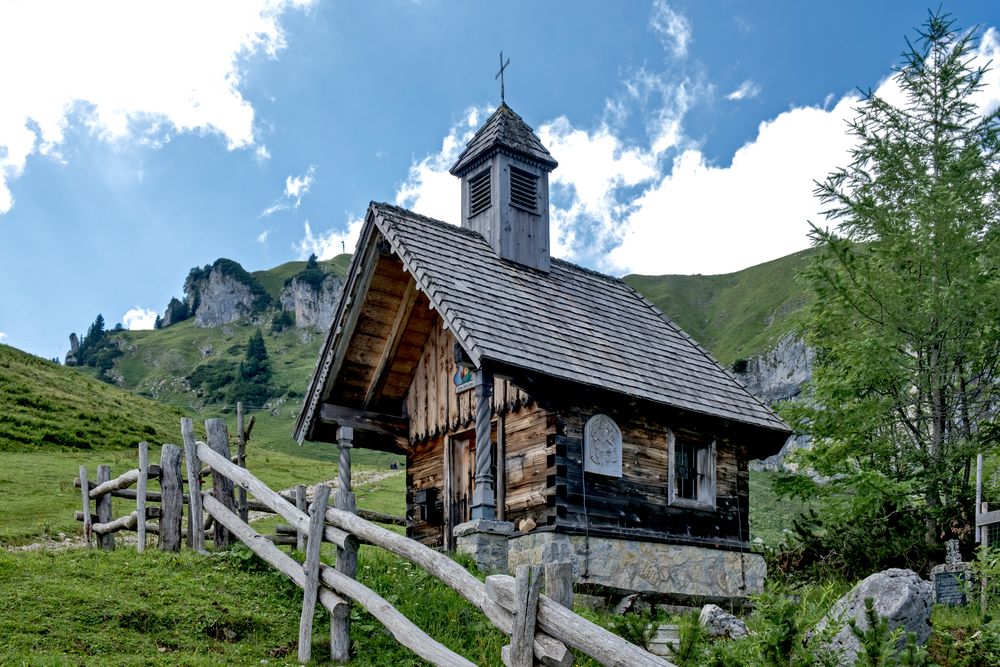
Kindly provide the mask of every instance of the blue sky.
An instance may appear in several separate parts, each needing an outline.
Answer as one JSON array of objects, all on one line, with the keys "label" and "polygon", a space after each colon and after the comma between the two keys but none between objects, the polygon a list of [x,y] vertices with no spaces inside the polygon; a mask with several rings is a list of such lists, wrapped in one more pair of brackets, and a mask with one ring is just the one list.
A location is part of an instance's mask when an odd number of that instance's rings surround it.
[{"label": "blue sky", "polygon": [[[537,131],[561,165],[552,175],[555,254],[609,273],[716,273],[736,270],[807,247],[807,219],[819,220],[810,184],[844,161],[850,142],[843,131],[860,87],[892,95],[891,68],[928,10],[915,2],[551,2],[259,0],[146,2],[0,2],[0,341],[46,357],[63,356],[70,331],[83,332],[97,313],[141,329],[177,295],[188,270],[224,255],[255,271],[315,253],[327,257],[351,248],[369,199],[391,201],[455,222],[459,189],[446,170],[476,127],[500,99],[494,76],[501,48],[511,60],[506,79],[507,102]],[[980,26],[982,58],[1000,60],[1000,5],[994,2],[944,3],[961,27]],[[1000,73],[993,72],[982,95],[984,109],[1000,102]]]}]

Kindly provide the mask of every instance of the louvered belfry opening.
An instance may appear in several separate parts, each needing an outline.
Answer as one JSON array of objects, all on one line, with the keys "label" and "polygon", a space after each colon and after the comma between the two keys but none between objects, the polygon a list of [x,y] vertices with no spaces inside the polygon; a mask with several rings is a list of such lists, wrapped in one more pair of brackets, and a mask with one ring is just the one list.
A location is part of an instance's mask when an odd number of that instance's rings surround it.
[{"label": "louvered belfry opening", "polygon": [[532,174],[512,166],[510,169],[510,192],[511,204],[532,213],[537,213],[538,207],[538,177]]},{"label": "louvered belfry opening", "polygon": [[487,169],[469,180],[469,203],[468,205],[470,217],[477,215],[491,206],[490,170]]},{"label": "louvered belfry opening", "polygon": [[482,235],[500,258],[546,273],[551,269],[549,245],[548,175],[557,163],[528,125],[503,102],[472,138],[450,171],[462,181],[462,212],[461,225]]}]

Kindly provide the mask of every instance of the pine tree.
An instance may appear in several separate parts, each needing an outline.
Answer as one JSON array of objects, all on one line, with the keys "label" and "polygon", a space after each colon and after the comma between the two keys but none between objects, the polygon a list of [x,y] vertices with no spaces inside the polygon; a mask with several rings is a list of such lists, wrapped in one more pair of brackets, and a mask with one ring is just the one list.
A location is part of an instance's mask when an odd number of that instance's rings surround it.
[{"label": "pine tree", "polygon": [[261,407],[272,394],[272,371],[264,340],[261,332],[258,328],[249,341],[235,380],[231,386],[230,397],[232,401],[242,401],[250,407]]},{"label": "pine tree", "polygon": [[806,276],[816,295],[806,330],[817,356],[809,399],[785,412],[798,429],[813,436],[814,450],[808,462],[824,475],[840,475],[837,485],[850,487],[853,509],[887,523],[891,516],[917,516],[923,524],[923,541],[929,549],[950,532],[968,536],[971,511],[970,467],[975,453],[997,447],[997,429],[990,427],[1000,395],[1000,199],[1000,117],[997,110],[984,114],[975,106],[986,69],[971,66],[976,33],[955,31],[948,16],[933,12],[894,76],[905,101],[899,107],[869,92],[849,128],[857,143],[849,165],[834,172],[816,188],[834,229],[813,228],[813,239],[822,250]]}]

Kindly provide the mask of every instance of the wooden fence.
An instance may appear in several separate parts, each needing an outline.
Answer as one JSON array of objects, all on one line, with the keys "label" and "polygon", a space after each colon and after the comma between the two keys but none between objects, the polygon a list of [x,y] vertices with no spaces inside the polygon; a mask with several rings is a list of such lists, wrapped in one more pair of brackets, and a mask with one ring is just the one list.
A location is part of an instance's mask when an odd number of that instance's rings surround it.
[{"label": "wooden fence", "polygon": [[[481,581],[446,555],[374,523],[401,524],[402,518],[357,510],[351,486],[350,459],[353,431],[343,426],[338,434],[340,457],[338,485],[331,507],[329,486],[317,485],[312,504],[306,506],[304,486],[291,498],[274,491],[240,465],[243,457],[230,458],[229,439],[223,419],[206,420],[207,443],[195,439],[192,420],[181,419],[187,478],[180,477],[181,448],[164,444],[159,466],[147,464],[148,445],[139,446],[140,466],[111,480],[108,466],[100,466],[96,483],[92,487],[83,467],[80,476],[85,533],[111,538],[118,529],[158,533],[160,548],[180,548],[182,507],[188,505],[188,545],[202,551],[207,538],[222,548],[237,539],[304,590],[298,645],[299,662],[309,661],[315,605],[320,603],[330,614],[331,658],[340,663],[350,659],[349,622],[351,601],[359,604],[386,627],[398,642],[434,666],[473,665],[427,635],[388,602],[355,578],[359,544],[380,547],[423,568],[482,612],[493,625],[512,639],[501,654],[505,666],[526,667],[537,664],[565,667],[573,664],[572,647],[607,665],[625,667],[674,667],[669,663],[570,611],[572,587],[569,563],[546,566],[546,594],[541,594],[542,567],[520,565],[515,576],[493,575]],[[262,535],[248,524],[247,511],[270,511],[287,521],[271,536]],[[115,496],[136,499],[137,510],[117,520],[111,518],[110,498]],[[336,561],[333,568],[320,561],[320,545],[325,541],[336,545]],[[293,541],[305,555],[305,563],[298,562],[276,545]],[[159,480],[160,494],[145,491],[148,479]],[[97,517],[90,517],[89,500],[97,500]],[[144,547],[144,533],[140,533],[139,551]],[[159,508],[147,508],[149,502],[159,502]],[[125,487],[137,484],[134,493]],[[145,522],[156,517],[157,525]],[[189,493],[182,493],[185,480]]]}]

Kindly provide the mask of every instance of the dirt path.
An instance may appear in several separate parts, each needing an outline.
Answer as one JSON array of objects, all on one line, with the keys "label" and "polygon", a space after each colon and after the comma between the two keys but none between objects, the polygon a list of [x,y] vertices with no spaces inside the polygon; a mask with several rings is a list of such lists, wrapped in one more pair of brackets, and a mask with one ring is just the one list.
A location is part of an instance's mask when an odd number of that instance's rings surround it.
[{"label": "dirt path", "polygon": [[[60,532],[58,538],[45,538],[29,544],[5,548],[9,552],[24,552],[50,550],[61,550],[86,547],[82,535],[70,536]],[[352,483],[355,488],[371,485],[400,474],[404,470],[379,470],[375,471],[364,470],[352,472]],[[116,546],[134,546],[137,542],[137,536],[134,532],[124,531],[116,534]],[[312,499],[317,485],[324,483],[330,486],[333,491],[340,487],[338,481],[336,478],[318,482],[307,486],[307,498]],[[274,515],[270,513],[260,512],[249,512],[249,518],[251,523]],[[294,486],[278,491],[284,495],[294,495]]]}]

